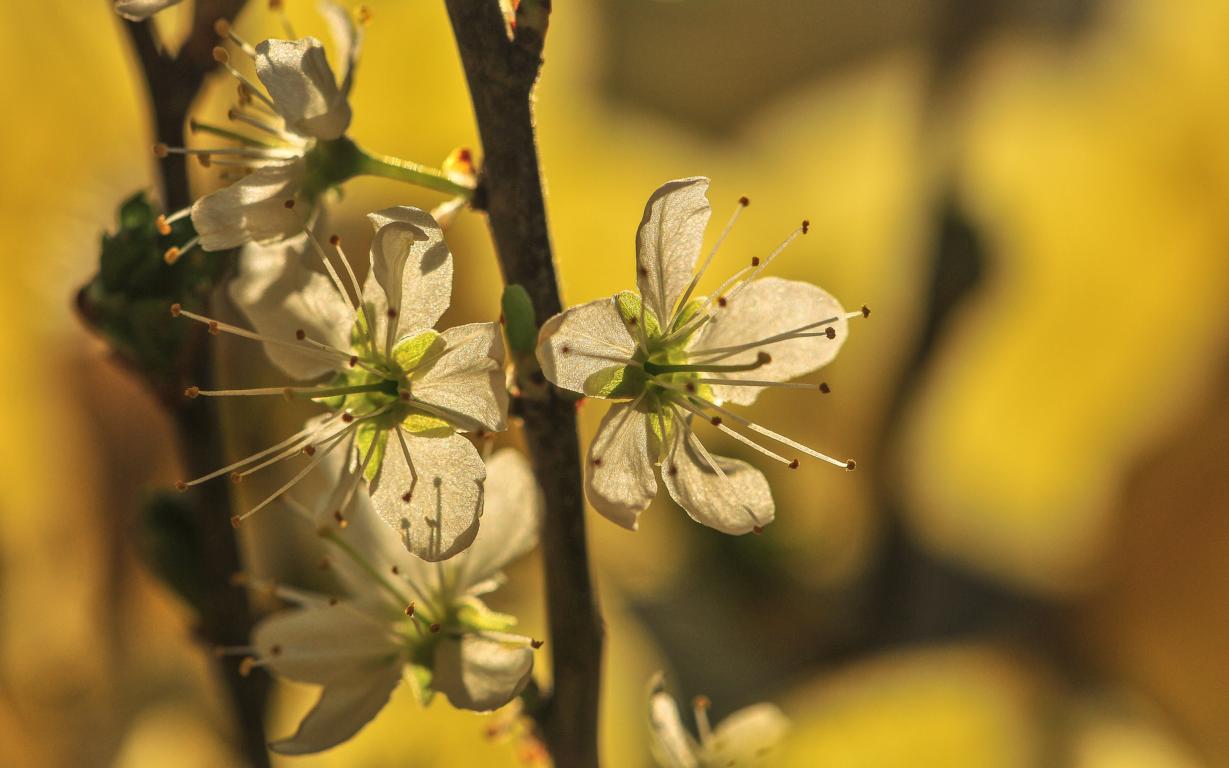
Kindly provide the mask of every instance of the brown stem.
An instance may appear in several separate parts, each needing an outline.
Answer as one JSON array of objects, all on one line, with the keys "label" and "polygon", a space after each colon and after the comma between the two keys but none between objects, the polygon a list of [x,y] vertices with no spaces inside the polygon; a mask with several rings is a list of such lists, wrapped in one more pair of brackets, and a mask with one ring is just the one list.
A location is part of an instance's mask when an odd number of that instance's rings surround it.
[{"label": "brown stem", "polygon": [[[530,98],[541,64],[548,2],[529,0],[521,3],[515,39],[509,40],[498,0],[445,0],[467,78],[483,149],[482,181],[474,204],[486,210],[506,284],[519,284],[527,290],[539,321],[560,312],[561,305],[548,230]],[[588,768],[598,765],[597,730],[604,631],[589,567],[574,404],[545,387],[538,397],[525,397],[520,404],[525,436],[547,506],[542,536],[554,685],[537,716],[543,737],[557,767]]]},{"label": "brown stem", "polygon": [[[232,583],[232,577],[242,566],[235,530],[230,526],[231,494],[226,482],[213,482],[194,489],[188,499],[200,527],[198,563],[205,591],[199,606],[198,636],[210,647],[247,644],[253,620],[246,591]],[[156,46],[150,22],[124,24],[137,54],[148,90],[158,140],[173,145],[183,145],[187,114],[207,74],[215,68],[211,50],[216,41],[211,28],[218,18],[234,19],[245,0],[197,0],[193,34],[177,58],[170,58]],[[179,434],[185,470],[189,476],[200,476],[226,463],[218,410],[210,399],[190,399],[161,393]],[[262,675],[240,676],[236,664],[222,663],[219,669],[235,711],[243,753],[253,768],[267,768],[269,762],[263,725],[268,679]],[[191,199],[184,157],[172,155],[161,160],[164,204],[168,211],[183,208]],[[213,387],[212,359],[197,343],[192,345],[195,353],[188,357],[182,379],[203,387]]]}]

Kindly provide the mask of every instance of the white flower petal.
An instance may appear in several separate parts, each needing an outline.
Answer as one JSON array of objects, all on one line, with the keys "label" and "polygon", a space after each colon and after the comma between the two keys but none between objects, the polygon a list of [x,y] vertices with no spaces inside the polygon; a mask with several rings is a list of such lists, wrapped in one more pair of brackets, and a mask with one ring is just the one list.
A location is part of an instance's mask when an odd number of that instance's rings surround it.
[{"label": "white flower petal", "polygon": [[529,462],[517,449],[505,448],[495,452],[486,462],[487,475],[484,487],[484,509],[479,530],[470,548],[445,564],[445,568],[455,567],[459,573],[456,584],[459,591],[465,592],[495,576],[504,566],[532,550],[537,544],[544,503],[542,492],[538,485]]},{"label": "white flower petal", "polygon": [[706,195],[710,180],[702,176],[668,182],[657,189],[648,199],[637,234],[637,285],[641,295],[663,324],[668,324],[674,306],[691,280],[711,211]]},{"label": "white flower petal", "polygon": [[452,287],[453,261],[439,226],[427,212],[408,206],[399,206],[369,214],[375,233],[370,252],[371,268],[364,286],[364,301],[375,308],[376,339],[381,342],[385,339],[388,318],[386,312],[391,307],[396,313],[394,338],[432,328],[450,304]]},{"label": "white flower petal", "polygon": [[[483,504],[483,485],[486,475],[485,467],[476,449],[467,439],[454,433],[439,437],[416,435],[397,429],[389,435],[382,465],[373,485],[372,499],[377,512],[401,539],[406,549],[425,560],[436,561],[448,559],[468,547],[477,533]],[[404,450],[409,450],[410,466]]]},{"label": "white flower petal", "polygon": [[533,666],[533,652],[524,645],[512,645],[473,634],[466,634],[460,637],[442,637],[436,649],[432,687],[445,695],[455,707],[477,711],[489,711],[508,703],[520,693],[528,682]]},{"label": "white flower petal", "polygon": [[[354,321],[354,310],[338,293],[330,278],[305,266],[306,234],[271,246],[249,244],[243,247],[238,257],[238,275],[227,285],[230,298],[256,331],[263,335],[292,342],[298,330],[304,330],[309,338],[345,350],[350,348],[350,330]],[[337,364],[317,354],[296,351],[283,345],[267,344],[264,350],[273,363],[293,378],[302,380],[313,379],[338,368]]]},{"label": "white flower petal", "polygon": [[393,663],[401,651],[399,644],[389,636],[387,619],[367,606],[349,601],[341,601],[336,604],[280,611],[260,621],[252,631],[252,642],[272,671],[284,677],[299,681],[327,685],[354,677],[356,672]]},{"label": "white flower petal", "polygon": [[317,703],[300,724],[296,733],[289,738],[271,742],[268,747],[275,752],[290,755],[310,754],[328,749],[349,739],[376,716],[388,701],[392,692],[401,681],[401,665],[398,663],[369,670],[348,679],[325,686]]},{"label": "white flower petal", "polygon": [[164,9],[178,4],[181,0],[115,0],[114,9],[123,18],[134,21],[141,21]]},{"label": "white flower petal", "polygon": [[759,764],[784,737],[789,728],[789,721],[777,706],[767,703],[761,703],[736,711],[720,723],[714,731],[711,739],[703,745],[706,764],[725,766],[730,765],[750,766]]},{"label": "white flower petal", "polygon": [[345,96],[349,94],[362,45],[363,35],[363,27],[355,22],[353,14],[343,5],[332,0],[321,0],[317,7],[319,12],[329,29],[336,57],[341,64],[340,78],[342,83],[341,90]]},{"label": "white flower petal", "polygon": [[200,239],[200,246],[207,251],[225,250],[250,242],[267,243],[288,238],[302,232],[303,224],[299,214],[284,205],[296,197],[305,177],[305,162],[299,158],[287,163],[264,166],[224,188],[199,198],[192,206],[191,219]]},{"label": "white flower petal", "polygon": [[607,412],[591,444],[586,464],[585,480],[587,497],[596,510],[612,521],[630,530],[637,530],[639,514],[649,506],[658,491],[654,466],[660,443],[650,427],[648,415],[625,404],[614,404]]},{"label": "white flower petal", "polygon": [[447,412],[449,422],[467,431],[504,431],[507,427],[508,395],[504,368],[505,354],[502,331],[497,323],[476,323],[448,328],[441,335],[446,347],[441,355],[414,370],[411,385],[414,399]]},{"label": "white flower petal", "polygon": [[351,111],[347,99],[339,88],[320,41],[313,37],[292,41],[272,39],[261,42],[256,48],[256,74],[267,90],[276,110],[283,118],[288,128],[301,135],[327,140],[337,139],[344,134],[351,120]]},{"label": "white flower petal", "polygon": [[[661,466],[662,479],[672,498],[697,522],[725,533],[738,535],[766,525],[774,519],[775,507],[767,480],[760,471],[743,461],[708,454],[690,428],[676,420],[668,454]],[[721,474],[714,470],[713,463],[720,469]]]},{"label": "white flower petal", "polygon": [[[711,374],[715,378],[745,378],[773,381],[787,381],[815,370],[829,363],[838,353],[848,333],[845,310],[837,300],[819,287],[804,282],[768,277],[749,283],[724,306],[714,306],[715,315],[691,345],[692,355],[702,350],[732,347],[767,339],[820,321],[837,318],[832,324],[814,327],[809,333],[822,334],[829,326],[836,334],[834,338],[821,335],[780,341],[743,351],[716,361],[724,365],[754,363],[758,352],[768,352],[771,362],[751,372],[730,374]],[[751,404],[760,392],[759,388],[714,386],[714,394],[721,400],[743,405]]]},{"label": "white flower petal", "polygon": [[625,324],[613,297],[598,300],[571,308],[549,319],[541,328],[536,353],[546,378],[559,387],[573,391],[588,394],[596,393],[609,378],[609,374],[630,362],[637,345]]},{"label": "white flower petal", "polygon": [[697,746],[693,737],[687,732],[682,723],[677,704],[671,695],[659,690],[651,693],[649,703],[649,727],[652,751],[657,763],[665,768],[700,768],[696,756]]}]

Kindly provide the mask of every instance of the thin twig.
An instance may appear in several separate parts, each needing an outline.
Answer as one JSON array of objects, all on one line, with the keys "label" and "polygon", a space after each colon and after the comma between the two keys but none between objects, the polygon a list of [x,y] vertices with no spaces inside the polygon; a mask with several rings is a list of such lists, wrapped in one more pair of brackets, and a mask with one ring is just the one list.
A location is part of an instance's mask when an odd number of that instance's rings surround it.
[{"label": "thin twig", "polygon": [[[156,44],[151,22],[124,23],[141,67],[150,98],[157,140],[173,145],[184,145],[184,128],[188,113],[205,79],[215,66],[211,52],[215,42],[212,25],[218,18],[234,19],[246,0],[197,0],[193,32],[176,59],[168,56]],[[201,531],[198,567],[202,570],[205,593],[200,606],[198,634],[208,646],[236,646],[247,644],[253,620],[246,592],[231,581],[241,565],[238,543],[230,522],[231,498],[227,482],[216,482],[194,488],[189,499]],[[206,398],[194,399],[175,396],[181,389],[169,396],[160,392],[175,423],[188,476],[198,476],[226,463],[220,431],[220,416],[215,403]],[[219,670],[234,706],[243,753],[253,768],[267,768],[269,761],[263,725],[268,679],[262,675],[241,676],[236,664],[222,663]],[[183,208],[191,199],[184,157],[171,155],[161,161],[163,203],[167,210]],[[194,342],[195,354],[186,357],[183,380],[206,388],[213,383],[212,358]]]},{"label": "thin twig", "polygon": [[[497,0],[445,0],[467,78],[484,152],[480,190],[474,205],[486,210],[506,283],[524,286],[540,321],[559,312],[561,305],[547,224],[530,99],[540,67],[549,4],[539,0],[522,2],[514,39],[509,39]],[[591,577],[586,540],[581,473],[574,403],[543,387],[541,397],[525,397],[520,405],[525,435],[547,506],[542,536],[554,685],[537,716],[542,735],[557,767],[590,768],[598,765],[597,728],[604,632]]]}]

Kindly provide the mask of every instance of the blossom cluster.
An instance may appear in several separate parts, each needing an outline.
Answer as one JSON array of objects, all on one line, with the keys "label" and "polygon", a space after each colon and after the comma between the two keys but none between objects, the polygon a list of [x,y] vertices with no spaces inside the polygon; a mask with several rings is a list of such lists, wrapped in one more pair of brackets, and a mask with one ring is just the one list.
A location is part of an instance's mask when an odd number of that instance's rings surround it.
[{"label": "blossom cluster", "polygon": [[[301,429],[225,467],[179,484],[180,490],[228,476],[236,482],[262,470],[302,462],[275,492],[231,518],[235,525],[272,506],[305,519],[319,532],[340,588],[335,596],[270,585],[289,607],[257,625],[242,663],[321,686],[321,697],[294,734],[270,746],[291,755],[323,750],[350,738],[381,709],[402,679],[425,701],[439,691],[455,706],[484,712],[510,703],[530,684],[538,642],[512,632],[516,619],[489,610],[480,598],[501,584],[501,568],[535,548],[544,503],[528,461],[513,448],[485,454],[476,438],[509,427],[509,373],[503,333],[497,321],[436,328],[451,299],[455,265],[442,226],[463,204],[476,179],[467,155],[458,155],[440,172],[364,152],[347,135],[361,28],[345,10],[326,4],[343,68],[338,79],[319,40],[270,40],[252,46],[223,22],[214,59],[237,80],[237,102],[227,115],[242,131],[193,121],[197,130],[234,144],[208,147],[154,147],[157,155],[186,154],[227,173],[232,183],[159,220],[160,230],[189,217],[196,236],[166,252],[171,263],[196,246],[207,252],[241,248],[227,295],[248,323],[236,325],[173,305],[172,316],[259,343],[286,380],[281,386],[244,389],[187,388],[188,397],[268,397],[310,401],[320,409]],[[662,485],[691,519],[725,534],[759,533],[776,515],[767,477],[748,462],[711,454],[695,429],[703,422],[762,456],[797,470],[803,456],[852,470],[855,462],[836,459],[742,416],[728,406],[749,406],[767,387],[826,392],[828,385],[794,381],[832,361],[844,343],[851,319],[869,311],[846,312],[836,299],[813,284],[764,275],[787,246],[810,229],[805,221],[776,248],[754,259],[705,296],[697,292],[720,246],[749,202],[743,197],[711,250],[700,260],[710,212],[707,178],[668,181],[649,197],[636,237],[635,289],[567,309],[541,324],[533,364],[559,390],[612,401],[585,459],[585,495],[596,511],[632,531]],[[764,704],[712,732],[703,707],[697,706],[700,741],[682,731],[676,706],[656,683],[650,695],[650,719],[658,760],[669,766],[729,765],[776,742],[785,726],[780,712]],[[373,236],[362,281],[337,237],[317,234],[330,190],[363,173],[378,173],[450,193],[450,202],[433,212],[398,204],[368,214]],[[116,0],[116,10],[129,18],[146,18],[175,0]]]}]

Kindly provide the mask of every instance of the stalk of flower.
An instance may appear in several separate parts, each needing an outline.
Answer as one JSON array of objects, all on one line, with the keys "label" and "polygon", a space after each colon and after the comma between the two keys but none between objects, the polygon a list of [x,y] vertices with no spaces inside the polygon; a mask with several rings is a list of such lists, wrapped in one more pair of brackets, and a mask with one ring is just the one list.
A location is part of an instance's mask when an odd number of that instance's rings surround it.
[{"label": "stalk of flower", "polygon": [[196,246],[208,251],[226,250],[251,242],[267,244],[295,236],[302,227],[294,208],[311,213],[326,192],[359,175],[378,175],[429,188],[466,200],[472,195],[474,179],[390,157],[367,153],[346,135],[352,115],[349,99],[361,43],[360,29],[348,11],[330,2],[321,7],[332,28],[345,68],[340,84],[329,65],[322,43],[312,36],[294,40],[271,39],[252,46],[225,21],[217,22],[217,33],[255,69],[255,80],[236,65],[227,47],[215,47],[214,58],[237,82],[237,101],[228,112],[231,128],[193,119],[189,128],[219,140],[216,145],[201,147],[172,147],[161,143],[154,146],[155,155],[182,154],[196,157],[204,166],[220,168],[226,178],[238,178],[228,186],[200,198],[189,207],[169,214],[158,223],[165,233],[173,221],[190,216],[197,236],[167,251],[166,260],[171,263]]},{"label": "stalk of flower", "polygon": [[[353,483],[369,482],[376,511],[399,535],[405,548],[426,560],[446,559],[467,547],[476,535],[482,510],[485,469],[474,444],[457,432],[492,432],[506,429],[508,399],[504,378],[505,351],[498,323],[474,323],[437,332],[433,327],[450,303],[453,261],[438,226],[428,213],[412,207],[395,207],[368,215],[375,229],[367,279],[361,287],[335,236],[328,249],[306,228],[297,238],[272,247],[249,245],[244,250],[229,294],[256,330],[241,328],[173,306],[172,315],[206,324],[211,330],[261,342],[272,362],[291,378],[311,384],[215,391],[189,387],[188,396],[280,396],[317,402],[329,411],[292,436],[217,471],[179,485],[183,489],[229,473],[235,481],[304,453],[308,463],[277,491],[233,519],[236,525],[266,507],[314,471],[337,448],[361,467]],[[325,273],[307,269],[305,251],[320,257]],[[342,520],[340,504],[332,510]]]},{"label": "stalk of flower", "polygon": [[759,531],[774,518],[775,508],[766,478],[747,462],[711,455],[693,430],[693,420],[700,419],[765,456],[795,469],[800,461],[770,448],[771,444],[850,470],[855,462],[836,459],[734,413],[725,404],[750,405],[764,388],[786,388],[827,393],[827,385],[788,381],[822,367],[834,358],[846,338],[848,319],[869,315],[869,309],[847,313],[835,298],[810,283],[760,276],[779,254],[810,227],[806,221],[765,258],[755,257],[707,298],[694,295],[699,282],[748,201],[744,197],[701,266],[695,270],[711,209],[706,196],[708,179],[696,177],[666,183],[651,195],[637,234],[637,292],[626,292],[565,310],[541,327],[537,353],[544,375],[557,386],[593,397],[615,400],[592,443],[586,464],[586,495],[597,510],[620,525],[636,530],[639,516],[657,494],[656,464],[669,494],[696,521],[732,535]]},{"label": "stalk of flower", "polygon": [[[489,712],[517,698],[532,677],[534,639],[511,633],[515,618],[489,610],[480,598],[502,584],[501,568],[536,547],[542,500],[527,461],[515,449],[497,451],[486,463],[490,483],[482,529],[469,550],[446,562],[429,564],[407,554],[393,533],[376,517],[369,499],[361,489],[344,506],[348,526],[322,524],[318,530],[329,548],[323,564],[337,575],[344,597],[332,597],[279,586],[271,587],[275,594],[296,607],[267,617],[254,629],[250,647],[229,650],[247,655],[243,668],[264,667],[281,676],[322,686],[320,698],[292,736],[269,745],[278,753],[301,754],[320,751],[345,741],[376,716],[402,678],[408,681],[424,705],[439,691],[458,708]],[[346,467],[331,459],[314,493],[295,494],[316,503],[310,506],[287,496],[288,506],[315,522],[326,516],[338,488],[346,486]]]},{"label": "stalk of flower", "polygon": [[724,768],[760,765],[784,737],[790,726],[783,713],[774,704],[760,703],[736,711],[715,727],[711,727],[708,712],[711,702],[701,695],[693,700],[693,711],[699,738],[694,737],[683,725],[677,703],[664,689],[664,678],[659,672],[650,680],[648,715],[652,751],[656,763],[663,768]]}]

